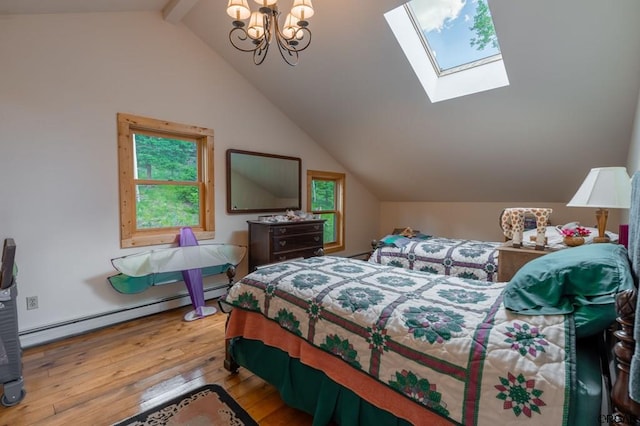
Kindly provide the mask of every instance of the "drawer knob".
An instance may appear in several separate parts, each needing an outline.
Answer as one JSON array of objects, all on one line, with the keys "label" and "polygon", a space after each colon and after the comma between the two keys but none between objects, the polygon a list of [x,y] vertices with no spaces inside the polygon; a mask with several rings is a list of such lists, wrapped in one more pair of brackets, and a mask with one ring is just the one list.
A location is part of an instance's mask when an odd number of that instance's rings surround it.
[{"label": "drawer knob", "polygon": [[319,236],[315,236],[314,239],[317,243],[320,239],[320,237]]},{"label": "drawer knob", "polygon": [[317,230],[321,229],[320,228],[320,226],[318,225],[314,225],[314,229]]},{"label": "drawer knob", "polygon": [[286,240],[281,240],[283,241],[279,241],[280,246],[283,247],[286,245]]},{"label": "drawer knob", "polygon": [[286,256],[280,256],[279,259],[279,261],[283,261],[287,260]]},{"label": "drawer knob", "polygon": [[287,229],[285,228],[279,228],[279,232],[282,234],[285,234],[287,231]]}]

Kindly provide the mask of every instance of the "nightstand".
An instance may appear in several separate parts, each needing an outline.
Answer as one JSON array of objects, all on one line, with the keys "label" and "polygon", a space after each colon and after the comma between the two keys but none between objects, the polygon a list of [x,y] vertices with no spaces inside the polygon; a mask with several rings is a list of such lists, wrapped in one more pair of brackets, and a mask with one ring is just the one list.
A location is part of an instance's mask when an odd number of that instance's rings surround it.
[{"label": "nightstand", "polygon": [[501,282],[509,281],[522,266],[534,259],[555,251],[563,249],[564,248],[556,248],[552,249],[536,250],[532,248],[516,248],[512,247],[512,242],[508,241],[498,248],[498,281]]}]

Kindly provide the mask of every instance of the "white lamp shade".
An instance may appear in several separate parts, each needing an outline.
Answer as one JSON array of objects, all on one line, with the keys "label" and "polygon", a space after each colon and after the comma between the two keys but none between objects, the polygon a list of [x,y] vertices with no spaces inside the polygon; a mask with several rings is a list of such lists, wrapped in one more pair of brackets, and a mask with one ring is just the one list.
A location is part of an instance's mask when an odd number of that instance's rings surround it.
[{"label": "white lamp shade", "polygon": [[567,206],[572,207],[616,208],[630,208],[631,180],[625,167],[606,167],[604,168],[595,168],[591,170],[578,190]]},{"label": "white lamp shade", "polygon": [[270,6],[278,2],[276,1],[278,0],[254,0],[256,3],[262,6]]},{"label": "white lamp shade", "polygon": [[248,5],[247,0],[229,0],[227,10],[228,15],[232,17],[233,19],[238,20],[243,20],[249,18],[251,13],[250,9]]},{"label": "white lamp shade", "polygon": [[300,20],[306,20],[312,17],[314,13],[314,11],[311,0],[294,0],[294,2],[290,13]]},{"label": "white lamp shade", "polygon": [[299,27],[297,26],[298,18],[294,17],[290,12],[286,18],[283,28],[282,32],[284,36],[288,39],[292,39],[295,35],[295,34]]},{"label": "white lamp shade", "polygon": [[254,39],[257,39],[262,37],[264,33],[264,25],[263,14],[257,11],[252,13],[250,18],[249,25],[247,31],[249,36]]}]

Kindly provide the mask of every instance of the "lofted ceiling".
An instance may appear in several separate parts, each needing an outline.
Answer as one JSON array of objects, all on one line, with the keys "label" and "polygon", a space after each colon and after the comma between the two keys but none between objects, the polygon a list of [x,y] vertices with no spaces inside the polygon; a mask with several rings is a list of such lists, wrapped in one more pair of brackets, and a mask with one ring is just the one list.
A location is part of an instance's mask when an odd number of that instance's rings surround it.
[{"label": "lofted ceiling", "polygon": [[[227,0],[0,0],[0,14],[146,10],[163,11],[166,20],[187,26],[316,141],[382,201],[503,202],[567,202],[591,167],[626,165],[640,87],[640,2],[636,0],[617,0],[614,5],[596,0],[531,1],[489,0],[510,83],[507,87],[432,104],[428,99],[383,16],[388,11],[402,4],[403,0],[314,0],[315,15],[309,20],[314,39],[296,67],[287,66],[273,49],[260,67],[253,64],[250,55],[233,49],[227,40],[232,20],[225,14]],[[289,9],[289,0],[280,8]]]}]

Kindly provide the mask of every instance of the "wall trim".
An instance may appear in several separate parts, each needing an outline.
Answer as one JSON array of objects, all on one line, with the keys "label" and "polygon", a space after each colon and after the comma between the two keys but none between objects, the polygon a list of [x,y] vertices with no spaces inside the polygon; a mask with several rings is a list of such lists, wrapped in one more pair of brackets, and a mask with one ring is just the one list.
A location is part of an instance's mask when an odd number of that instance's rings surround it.
[{"label": "wall trim", "polygon": [[[82,334],[101,328],[138,318],[192,304],[188,293],[184,293],[141,305],[122,309],[100,314],[27,330],[19,332],[19,337],[22,348],[26,348]],[[221,283],[205,289],[205,300],[219,299],[225,293],[228,287],[227,283]]]}]

